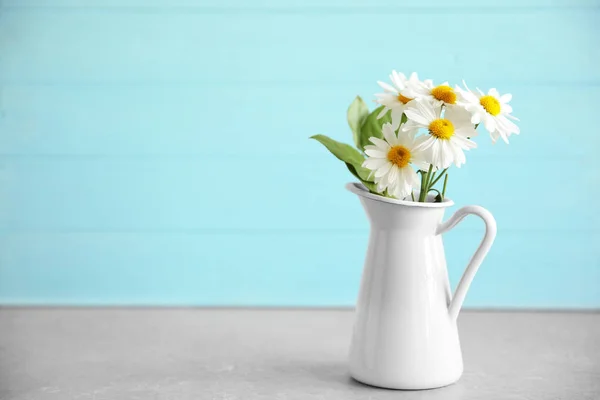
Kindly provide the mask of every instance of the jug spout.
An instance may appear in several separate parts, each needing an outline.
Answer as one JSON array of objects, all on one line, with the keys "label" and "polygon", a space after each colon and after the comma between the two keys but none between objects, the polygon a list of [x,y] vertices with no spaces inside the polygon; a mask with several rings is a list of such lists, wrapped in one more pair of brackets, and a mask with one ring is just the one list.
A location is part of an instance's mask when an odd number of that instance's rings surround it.
[{"label": "jug spout", "polygon": [[349,183],[346,187],[350,191],[358,195],[373,229],[382,230],[402,230],[409,231],[414,234],[436,235],[436,230],[440,223],[446,208],[452,206],[453,202],[448,199],[441,203],[436,203],[432,202],[422,203],[393,199],[371,194],[362,185],[354,183]]}]

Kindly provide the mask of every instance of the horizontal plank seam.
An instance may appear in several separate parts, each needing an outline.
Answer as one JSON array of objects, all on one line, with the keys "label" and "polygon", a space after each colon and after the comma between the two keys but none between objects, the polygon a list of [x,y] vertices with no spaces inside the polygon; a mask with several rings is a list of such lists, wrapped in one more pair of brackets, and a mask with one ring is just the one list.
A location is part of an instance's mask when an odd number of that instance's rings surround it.
[{"label": "horizontal plank seam", "polygon": [[[291,154],[279,152],[272,154],[265,152],[253,156],[244,153],[218,154],[87,154],[83,153],[63,154],[0,154],[0,159],[20,161],[26,161],[30,158],[34,161],[45,159],[49,161],[66,161],[77,162],[99,160],[131,161],[170,162],[180,162],[192,160],[234,159],[242,161],[255,160],[263,160],[267,155],[270,160],[309,160],[329,164],[331,160],[322,157],[320,151],[313,154]],[[589,154],[571,154],[547,152],[543,155],[522,155],[508,154],[502,155],[480,154],[471,154],[469,159],[494,163],[509,160],[518,162],[522,161],[530,164],[534,161],[554,161],[558,160],[583,161],[591,164],[594,160],[588,160]]]},{"label": "horizontal plank seam", "polygon": [[392,14],[403,15],[426,14],[463,15],[490,14],[494,15],[503,14],[522,14],[578,12],[594,12],[600,10],[600,6],[594,5],[534,6],[458,6],[452,7],[428,6],[357,6],[353,7],[343,6],[314,6],[280,7],[267,6],[261,7],[230,7],[208,6],[91,6],[87,7],[79,6],[13,6],[5,5],[0,8],[0,12],[29,13],[51,12],[56,13],[96,13],[119,14],[142,14],[223,15],[231,16],[242,15],[338,15],[388,15]]},{"label": "horizontal plank seam", "polygon": [[[0,312],[29,311],[71,311],[80,309],[94,311],[111,311],[115,310],[136,312],[140,311],[145,312],[157,311],[164,312],[175,311],[220,312],[279,312],[283,311],[296,312],[354,312],[354,306],[350,305],[295,306],[261,305],[236,306],[232,305],[207,305],[137,304],[130,302],[126,306],[115,302],[107,304],[92,304],[88,301],[84,304],[75,304],[75,301],[67,302],[54,301],[55,304],[48,305],[38,299],[12,300],[0,297]],[[595,314],[600,313],[600,307],[591,306],[586,308],[580,307],[491,307],[465,306],[460,313],[487,313],[494,314],[498,313],[533,314],[541,313],[546,314],[556,313],[583,314]],[[16,304],[20,302],[27,302],[27,304]]]},{"label": "horizontal plank seam", "polygon": [[[0,78],[0,86],[4,89],[12,87],[73,87],[77,88],[88,87],[98,87],[109,90],[125,87],[180,87],[187,88],[191,86],[204,87],[236,87],[272,88],[276,89],[294,87],[304,88],[316,86],[320,88],[327,87],[337,88],[342,87],[357,87],[372,82],[358,81],[339,81],[331,80],[323,81],[319,80],[313,81],[291,81],[287,80],[259,81],[248,80],[244,81],[231,81],[227,82],[218,80],[208,81],[186,80],[150,80],[138,81],[126,80],[120,81],[98,80],[91,81],[81,80],[60,80],[56,81],[48,80],[8,80]],[[558,80],[554,81],[542,80],[536,81],[535,79],[523,81],[507,80],[493,78],[494,86],[546,87],[554,89],[558,86],[576,90],[586,90],[600,88],[600,79],[584,80]],[[377,89],[374,85],[374,94]],[[486,79],[478,79],[483,82]]]},{"label": "horizontal plank seam", "polygon": [[[269,229],[253,228],[139,228],[108,228],[104,229],[86,228],[8,228],[0,228],[0,236],[19,235],[69,235],[74,234],[109,235],[113,234],[118,235],[124,234],[151,235],[159,234],[164,235],[180,234],[185,235],[262,235],[266,236],[286,234],[291,236],[312,235],[320,235],[363,236],[369,233],[368,228],[347,229],[317,228],[304,229],[300,228],[273,228]],[[567,233],[575,235],[600,235],[600,229],[596,228],[563,228],[550,230],[546,228],[501,228],[502,235],[511,234],[534,234],[545,236],[561,236]],[[473,234],[480,235],[484,228],[467,228],[459,227],[453,231],[452,237],[458,233],[471,235]]]}]

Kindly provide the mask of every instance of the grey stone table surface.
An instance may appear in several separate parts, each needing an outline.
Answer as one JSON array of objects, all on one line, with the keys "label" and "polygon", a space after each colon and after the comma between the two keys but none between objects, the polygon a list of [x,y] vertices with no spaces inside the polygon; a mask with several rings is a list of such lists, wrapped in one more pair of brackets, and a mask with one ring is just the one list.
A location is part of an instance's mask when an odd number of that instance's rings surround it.
[{"label": "grey stone table surface", "polygon": [[506,312],[464,312],[458,319],[466,372],[458,383],[444,388],[424,391],[396,391],[368,387],[352,380],[347,374],[346,359],[354,313],[348,310],[139,309],[58,309],[0,308],[0,400],[130,399],[157,400],[227,399],[346,400],[420,399],[425,400],[482,399],[566,399],[571,400],[600,399],[600,313]]}]

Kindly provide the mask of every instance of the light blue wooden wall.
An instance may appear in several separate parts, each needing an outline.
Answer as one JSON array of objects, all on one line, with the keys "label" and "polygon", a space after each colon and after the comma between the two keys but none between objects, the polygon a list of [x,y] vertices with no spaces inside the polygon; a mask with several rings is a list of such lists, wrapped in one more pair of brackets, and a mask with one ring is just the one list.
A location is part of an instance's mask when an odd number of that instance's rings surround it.
[{"label": "light blue wooden wall", "polygon": [[[466,304],[481,307],[600,307],[600,169],[597,162],[600,145],[600,3],[596,0],[514,0],[486,5],[480,1],[300,0],[2,0],[0,10],[0,304],[17,304],[351,305],[356,296],[369,227],[357,199],[342,189],[351,178],[345,168],[308,136],[320,132],[348,142],[352,139],[345,121],[345,108],[357,93],[369,100],[392,69],[419,72],[421,76],[458,83],[463,77],[473,86],[511,92],[522,133],[509,145],[491,145],[484,134],[479,138],[480,148],[469,155],[466,166],[450,174],[449,196],[459,205],[480,204],[494,212],[500,229],[496,243],[472,287]],[[455,284],[483,232],[480,221],[468,221],[446,237],[450,277]]]}]

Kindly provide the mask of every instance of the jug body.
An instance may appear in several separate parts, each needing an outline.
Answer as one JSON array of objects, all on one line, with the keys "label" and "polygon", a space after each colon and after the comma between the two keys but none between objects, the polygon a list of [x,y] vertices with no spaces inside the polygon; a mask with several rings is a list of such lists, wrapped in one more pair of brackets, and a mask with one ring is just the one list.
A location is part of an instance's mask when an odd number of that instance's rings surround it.
[{"label": "jug body", "polygon": [[431,206],[394,204],[367,197],[360,197],[371,224],[370,237],[356,310],[356,316],[350,352],[350,375],[357,380],[375,386],[396,389],[426,389],[444,386],[457,381],[462,374],[463,366],[456,322],[450,315],[448,310],[452,299],[447,272],[442,240],[436,231],[442,220],[445,208],[452,202],[435,204]]}]

